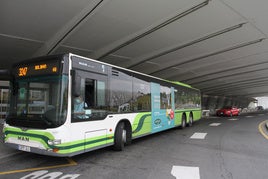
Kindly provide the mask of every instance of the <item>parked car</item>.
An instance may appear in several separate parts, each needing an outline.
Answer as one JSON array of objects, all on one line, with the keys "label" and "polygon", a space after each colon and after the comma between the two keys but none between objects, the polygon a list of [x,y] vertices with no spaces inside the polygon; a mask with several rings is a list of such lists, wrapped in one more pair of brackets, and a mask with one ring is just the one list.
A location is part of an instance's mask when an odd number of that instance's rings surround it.
[{"label": "parked car", "polygon": [[234,116],[238,116],[240,114],[240,110],[236,107],[232,106],[226,106],[216,111],[216,115],[219,116],[231,116],[229,117]]}]

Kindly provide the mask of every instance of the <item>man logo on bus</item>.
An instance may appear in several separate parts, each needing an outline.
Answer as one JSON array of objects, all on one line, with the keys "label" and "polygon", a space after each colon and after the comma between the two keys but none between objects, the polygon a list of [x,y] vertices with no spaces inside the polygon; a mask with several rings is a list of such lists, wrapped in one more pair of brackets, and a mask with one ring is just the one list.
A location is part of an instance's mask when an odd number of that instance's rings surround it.
[{"label": "man logo on bus", "polygon": [[19,136],[18,135],[18,140],[27,141],[29,141],[29,137]]}]

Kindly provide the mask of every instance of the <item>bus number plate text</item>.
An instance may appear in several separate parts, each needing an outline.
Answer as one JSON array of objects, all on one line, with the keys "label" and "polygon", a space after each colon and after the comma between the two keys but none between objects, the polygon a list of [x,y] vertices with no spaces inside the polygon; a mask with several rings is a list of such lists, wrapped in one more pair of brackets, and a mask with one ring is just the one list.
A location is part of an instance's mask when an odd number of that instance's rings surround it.
[{"label": "bus number plate text", "polygon": [[30,152],[31,150],[29,146],[19,145],[18,144],[18,149],[22,151]]}]

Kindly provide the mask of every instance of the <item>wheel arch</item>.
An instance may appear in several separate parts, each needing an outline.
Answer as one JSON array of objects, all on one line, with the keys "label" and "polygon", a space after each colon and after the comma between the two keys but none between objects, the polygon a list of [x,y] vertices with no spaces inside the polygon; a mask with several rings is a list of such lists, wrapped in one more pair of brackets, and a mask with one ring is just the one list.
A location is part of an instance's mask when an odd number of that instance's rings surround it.
[{"label": "wheel arch", "polygon": [[190,127],[193,125],[194,121],[194,116],[192,111],[190,111],[188,117],[187,126]]},{"label": "wheel arch", "polygon": [[[180,129],[184,129],[186,127],[187,121],[187,116],[186,112],[183,112],[181,116],[181,122]],[[183,122],[183,120],[184,120],[184,121]]]},{"label": "wheel arch", "polygon": [[131,144],[132,138],[132,127],[130,121],[128,119],[124,118],[124,119],[119,120],[116,126],[115,131],[115,133],[118,128],[119,123],[124,123],[125,128],[127,132],[127,137],[126,141],[127,139],[126,143],[127,145]]},{"label": "wheel arch", "polygon": [[187,122],[188,117],[187,119],[187,114],[188,113],[184,112],[182,114],[182,118],[181,116],[182,120],[184,116],[186,121]]},{"label": "wheel arch", "polygon": [[191,115],[194,122],[194,114],[191,110],[189,114],[189,120]]}]

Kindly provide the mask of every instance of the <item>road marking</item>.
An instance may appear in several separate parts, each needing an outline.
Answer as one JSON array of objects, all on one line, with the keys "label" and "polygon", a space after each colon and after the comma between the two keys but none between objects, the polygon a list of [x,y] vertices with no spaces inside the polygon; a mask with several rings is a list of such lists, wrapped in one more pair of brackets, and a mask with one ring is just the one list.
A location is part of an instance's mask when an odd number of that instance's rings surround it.
[{"label": "road marking", "polygon": [[200,179],[199,168],[200,167],[195,167],[179,166],[173,166],[172,169],[171,174],[178,179]]},{"label": "road marking", "polygon": [[221,125],[221,123],[212,123],[208,126],[218,127],[217,126]]},{"label": "road marking", "polygon": [[195,133],[189,138],[194,139],[205,139],[205,138],[207,134],[208,133]]},{"label": "road marking", "polygon": [[77,165],[77,163],[73,160],[70,158],[66,158],[68,161],[68,163],[66,164],[57,165],[44,167],[32,168],[24,169],[20,170],[16,170],[6,171],[0,172],[0,175],[12,174],[16,173],[27,172],[39,170],[51,169],[56,168],[66,167],[73,166]]},{"label": "road marking", "polygon": [[237,118],[231,118],[227,120],[234,121],[238,120],[238,118]]},{"label": "road marking", "polygon": [[40,170],[42,171],[37,171],[29,174],[19,179],[26,179],[31,177],[32,178],[37,178],[43,175],[48,173],[48,171],[46,170]]},{"label": "road marking", "polygon": [[268,136],[263,130],[263,125],[265,127],[267,126],[265,126],[268,121],[268,120],[261,122],[258,127],[259,128],[259,132],[268,140]]},{"label": "road marking", "polygon": [[79,177],[81,175],[79,174],[64,174],[61,172],[49,172],[46,170],[42,170],[40,171],[36,171],[25,176],[19,179],[57,179],[55,178],[62,179],[74,179]]},{"label": "road marking", "polygon": [[244,116],[248,118],[254,117],[255,116]]}]

